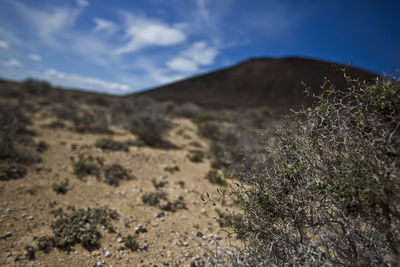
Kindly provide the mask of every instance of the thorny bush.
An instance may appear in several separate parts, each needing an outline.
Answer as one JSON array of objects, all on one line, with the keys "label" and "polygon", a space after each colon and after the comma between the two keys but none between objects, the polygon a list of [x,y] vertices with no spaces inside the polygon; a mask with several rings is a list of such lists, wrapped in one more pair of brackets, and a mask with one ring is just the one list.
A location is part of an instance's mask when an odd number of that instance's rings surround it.
[{"label": "thorny bush", "polygon": [[318,97],[316,107],[297,112],[288,124],[283,124],[274,135],[270,137],[266,143],[267,150],[256,167],[247,170],[242,176],[242,183],[233,188],[232,193],[239,201],[241,209],[241,224],[234,225],[235,232],[245,233],[246,240],[246,251],[229,252],[217,249],[210,260],[214,263],[228,260],[229,264],[235,266],[393,266],[400,262],[400,131],[400,88],[399,79],[380,77],[373,83],[350,78],[345,75],[348,82],[348,90],[337,90],[327,79],[323,85],[324,93]]}]

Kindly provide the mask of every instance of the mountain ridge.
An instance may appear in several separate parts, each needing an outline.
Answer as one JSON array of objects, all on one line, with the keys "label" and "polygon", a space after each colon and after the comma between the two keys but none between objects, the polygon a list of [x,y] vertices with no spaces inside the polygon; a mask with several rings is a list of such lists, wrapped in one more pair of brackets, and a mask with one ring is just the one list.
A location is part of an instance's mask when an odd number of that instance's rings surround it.
[{"label": "mountain ridge", "polygon": [[322,60],[292,56],[281,58],[258,57],[245,60],[229,67],[192,77],[155,88],[129,95],[127,96],[148,96],[160,101],[172,101],[177,103],[192,102],[198,105],[214,109],[229,108],[239,109],[266,106],[274,109],[280,113],[284,113],[291,109],[310,104],[313,99],[305,99],[303,82],[310,86],[310,93],[319,94],[321,90],[320,86],[326,77],[330,80],[339,88],[346,88],[346,83],[343,73],[340,69],[346,68],[346,73],[352,77],[356,77],[365,80],[370,80],[379,75],[362,69]]}]

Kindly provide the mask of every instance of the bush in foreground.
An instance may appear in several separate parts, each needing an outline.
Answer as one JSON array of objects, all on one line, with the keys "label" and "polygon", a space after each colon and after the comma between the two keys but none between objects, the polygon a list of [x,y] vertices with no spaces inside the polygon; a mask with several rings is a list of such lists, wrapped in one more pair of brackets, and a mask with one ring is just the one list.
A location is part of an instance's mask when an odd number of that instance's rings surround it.
[{"label": "bush in foreground", "polygon": [[248,170],[242,177],[243,185],[239,185],[232,193],[239,199],[241,210],[241,224],[235,225],[236,232],[244,233],[247,241],[245,253],[241,252],[226,253],[216,250],[213,261],[227,260],[234,266],[258,265],[263,266],[394,266],[400,261],[400,88],[398,80],[379,78],[373,84],[348,78],[349,88],[345,91],[336,90],[327,80],[324,85],[324,94],[318,98],[318,103],[315,108],[305,110],[296,114],[296,122],[289,125],[283,125],[267,144],[268,151],[256,167]]}]

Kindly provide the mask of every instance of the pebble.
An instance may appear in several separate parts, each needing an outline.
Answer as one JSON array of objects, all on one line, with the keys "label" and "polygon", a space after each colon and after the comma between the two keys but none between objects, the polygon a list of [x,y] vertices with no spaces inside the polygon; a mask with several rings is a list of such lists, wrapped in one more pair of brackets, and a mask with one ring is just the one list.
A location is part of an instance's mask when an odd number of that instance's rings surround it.
[{"label": "pebble", "polygon": [[118,238],[117,242],[120,243],[122,243],[124,241],[123,238]]},{"label": "pebble", "polygon": [[202,237],[203,240],[206,240],[207,238],[204,234]]},{"label": "pebble", "polygon": [[189,244],[187,242],[183,242],[183,246],[188,246]]},{"label": "pebble", "polygon": [[20,216],[23,218],[27,217],[26,216],[26,214],[24,213]]},{"label": "pebble", "polygon": [[103,262],[99,261],[98,263],[97,261],[97,267],[103,267],[104,266]]},{"label": "pebble", "polygon": [[125,196],[126,194],[126,192],[124,191],[118,191],[118,194],[122,196]]},{"label": "pebble", "polygon": [[5,201],[3,204],[3,206],[7,206],[8,205],[8,201]]},{"label": "pebble", "polygon": [[13,236],[12,235],[12,233],[10,232],[6,232],[1,238],[1,239],[5,239],[5,238]]},{"label": "pebble", "polygon": [[204,208],[200,211],[203,213],[207,212],[206,211],[206,209]]},{"label": "pebble", "polygon": [[35,218],[35,216],[30,216],[29,215],[28,220],[34,220]]},{"label": "pebble", "polygon": [[9,208],[7,208],[6,211],[7,214],[9,214],[13,211]]},{"label": "pebble", "polygon": [[113,254],[111,252],[107,251],[105,253],[105,257],[107,258],[111,256]]}]

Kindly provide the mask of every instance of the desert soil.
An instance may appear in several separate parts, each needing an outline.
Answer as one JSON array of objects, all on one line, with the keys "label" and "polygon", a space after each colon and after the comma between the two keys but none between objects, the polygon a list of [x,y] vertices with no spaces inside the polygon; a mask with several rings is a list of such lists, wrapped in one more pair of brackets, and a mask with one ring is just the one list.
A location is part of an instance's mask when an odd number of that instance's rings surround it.
[{"label": "desert soil", "polygon": [[[216,209],[232,209],[232,201],[228,200],[223,206],[218,202],[215,207],[209,203],[204,205],[201,199],[202,194],[209,193],[211,197],[218,197],[217,186],[212,184],[204,178],[210,167],[208,159],[201,163],[193,163],[187,157],[190,150],[195,149],[189,144],[194,140],[202,144],[204,152],[208,150],[208,142],[196,136],[196,126],[186,119],[177,119],[173,121],[175,125],[166,138],[179,148],[166,150],[147,147],[130,147],[130,152],[116,151],[104,151],[94,146],[95,141],[102,137],[111,137],[116,140],[136,139],[135,136],[120,128],[113,128],[113,134],[79,134],[69,128],[61,129],[48,129],[40,126],[53,120],[45,111],[34,114],[32,128],[38,134],[33,138],[38,142],[42,140],[49,144],[49,148],[41,154],[43,161],[31,166],[26,176],[20,179],[0,182],[0,236],[10,231],[11,235],[0,240],[0,266],[97,266],[97,264],[105,266],[199,266],[199,259],[207,259],[206,252],[215,247],[216,240],[221,246],[225,246],[230,242],[236,242],[233,237],[229,238],[227,232],[218,225]],[[74,209],[105,207],[116,210],[121,216],[118,220],[112,222],[118,233],[110,234],[98,227],[102,235],[100,250],[88,251],[78,244],[69,252],[54,249],[48,254],[36,250],[35,260],[28,260],[25,254],[25,245],[37,247],[35,239],[47,235],[52,235],[51,224],[55,219],[51,211],[61,208],[67,213]],[[113,187],[89,175],[84,182],[74,175],[71,157],[77,159],[79,154],[84,154],[102,158],[105,164],[117,163],[128,169],[135,179],[121,182],[118,187]],[[164,190],[172,201],[182,195],[188,209],[181,209],[174,213],[167,213],[162,217],[156,217],[162,211],[156,207],[143,204],[141,197],[144,193],[156,191],[151,181],[154,177],[158,181],[169,181]],[[140,223],[148,232],[138,234],[139,252],[121,248],[125,246],[117,239],[135,233],[135,229]],[[68,178],[70,190],[64,195],[58,194],[52,189],[52,184],[61,182]],[[180,170],[173,173],[166,171],[164,167],[177,165]],[[105,257],[106,252],[110,252],[111,256]]]}]

